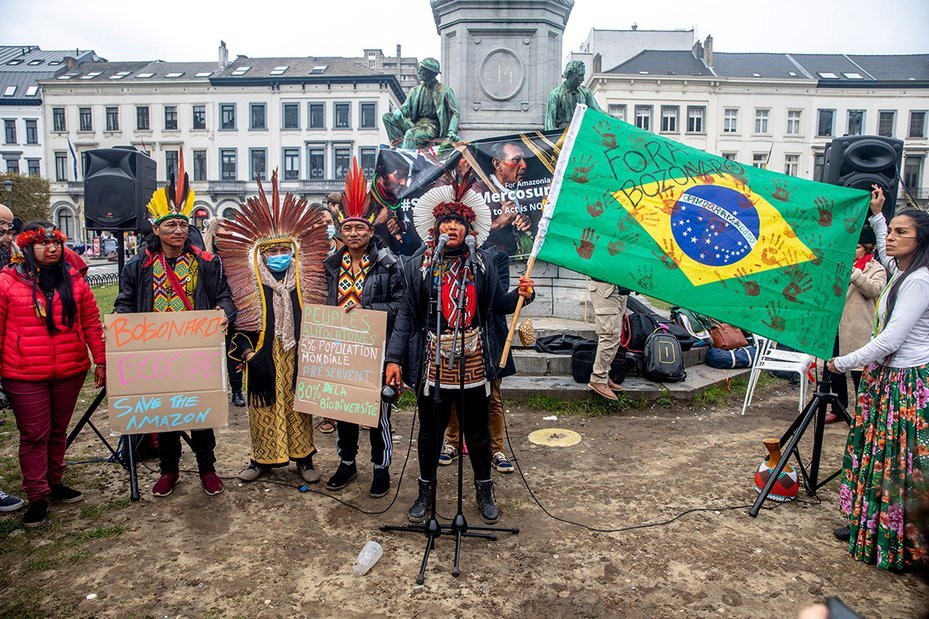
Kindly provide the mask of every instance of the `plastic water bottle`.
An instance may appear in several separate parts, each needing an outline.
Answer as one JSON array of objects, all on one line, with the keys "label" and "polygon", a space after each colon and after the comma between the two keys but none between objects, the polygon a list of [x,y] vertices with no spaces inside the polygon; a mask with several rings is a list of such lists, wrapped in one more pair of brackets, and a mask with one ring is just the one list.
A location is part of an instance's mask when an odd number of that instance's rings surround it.
[{"label": "plastic water bottle", "polygon": [[353,568],[354,572],[360,576],[365,575],[377,562],[383,554],[383,550],[380,544],[374,541],[367,541],[365,545],[359,554]]}]

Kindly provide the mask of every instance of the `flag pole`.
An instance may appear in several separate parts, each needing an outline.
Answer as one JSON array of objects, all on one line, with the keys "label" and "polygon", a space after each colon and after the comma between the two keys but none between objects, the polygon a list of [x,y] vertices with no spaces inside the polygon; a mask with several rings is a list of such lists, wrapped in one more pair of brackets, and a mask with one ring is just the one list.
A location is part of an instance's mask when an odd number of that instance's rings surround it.
[{"label": "flag pole", "polygon": [[[570,153],[584,116],[587,106],[578,104],[569,127],[558,140],[555,147],[561,149],[548,198],[543,200],[543,213],[538,225],[538,231],[528,261],[524,277],[530,278],[534,265],[536,257],[543,243],[553,211],[557,201],[557,196],[561,186],[561,181],[568,163]],[[505,342],[498,367],[504,367],[509,354],[520,314],[525,301],[525,297],[519,296]]]}]

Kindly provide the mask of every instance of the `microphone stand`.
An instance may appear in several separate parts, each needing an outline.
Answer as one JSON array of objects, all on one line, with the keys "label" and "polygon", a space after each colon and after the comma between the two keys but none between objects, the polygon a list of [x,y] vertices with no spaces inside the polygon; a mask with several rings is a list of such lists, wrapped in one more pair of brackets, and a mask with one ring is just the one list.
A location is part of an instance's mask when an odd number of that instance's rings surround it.
[{"label": "microphone stand", "polygon": [[[425,578],[425,573],[431,552],[434,548],[436,539],[444,532],[454,534],[456,538],[456,548],[452,575],[456,577],[460,574],[459,565],[461,537],[475,537],[496,540],[494,533],[481,533],[468,531],[468,527],[462,512],[462,456],[458,457],[458,511],[452,524],[442,525],[438,524],[436,507],[438,459],[433,462],[431,497],[432,497],[430,516],[426,522],[420,524],[392,525],[382,525],[378,528],[383,532],[424,533],[427,539],[426,545],[419,573],[416,578],[416,584],[423,585]],[[434,301],[430,293],[430,303],[436,310],[436,337],[434,351],[436,375],[432,404],[433,408],[435,448],[440,444],[442,429],[439,422],[439,410],[441,381],[439,368],[441,360],[442,268],[444,253],[434,256],[433,264],[438,266],[439,275],[435,279],[435,294]],[[461,343],[459,377],[459,387],[463,387],[464,379],[464,331],[459,329],[460,321],[455,326],[455,338],[461,332]],[[456,304],[460,317],[464,311],[464,289],[466,268],[461,271],[461,286]],[[463,389],[460,388],[457,413],[460,421],[463,411]],[[491,527],[471,527],[480,530],[498,530]],[[502,529],[503,530],[518,533],[518,529]],[[452,363],[455,355],[453,338]],[[428,380],[428,373],[424,379]]]},{"label": "microphone stand", "polygon": [[[459,454],[457,465],[457,511],[449,528],[450,532],[455,535],[455,551],[452,575],[457,578],[460,574],[459,568],[462,537],[478,537],[497,541],[496,532],[520,533],[518,528],[485,526],[471,526],[469,531],[469,526],[463,513],[463,454]],[[474,256],[476,249],[473,244],[468,244],[468,260],[461,273],[457,306],[459,319],[455,326],[455,341],[459,342],[459,388],[456,408],[459,424],[459,443],[463,445],[464,435],[464,418],[465,414],[464,401],[465,357],[465,330],[460,327],[464,320],[466,304],[466,289],[468,282],[468,273],[474,273]],[[478,324],[478,333],[480,333],[480,306],[478,301],[475,307],[475,320]],[[454,368],[450,359],[449,368]],[[483,533],[473,533],[479,530]]]}]

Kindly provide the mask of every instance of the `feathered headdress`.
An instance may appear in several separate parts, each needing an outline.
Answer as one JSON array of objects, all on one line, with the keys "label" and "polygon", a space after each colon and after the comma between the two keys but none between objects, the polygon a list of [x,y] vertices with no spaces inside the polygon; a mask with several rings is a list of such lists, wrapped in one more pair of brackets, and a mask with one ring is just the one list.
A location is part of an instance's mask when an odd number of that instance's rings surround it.
[{"label": "feathered headdress", "polygon": [[471,188],[473,181],[470,172],[463,177],[457,176],[452,178],[450,184],[433,188],[420,197],[413,211],[414,224],[419,235],[427,244],[434,243],[437,231],[437,221],[447,217],[455,217],[461,219],[477,235],[477,246],[482,245],[489,235],[492,219],[490,211],[481,196]]},{"label": "feathered headdress", "polygon": [[369,212],[370,198],[368,185],[363,172],[358,163],[357,159],[353,157],[352,166],[346,177],[339,218],[339,224],[351,221],[360,221],[372,226],[376,213]]},{"label": "feathered headdress", "polygon": [[[281,203],[278,184],[278,174],[276,169],[271,176],[272,194],[270,203],[258,178],[259,195],[248,199],[240,208],[236,218],[224,220],[216,234],[216,248],[221,256],[237,311],[236,327],[244,331],[263,331],[267,309],[258,272],[261,251],[272,246],[286,244],[294,248],[294,261],[297,272],[297,291],[301,303],[326,303],[326,283],[323,263],[330,247],[322,207],[308,207],[306,200],[287,193]],[[262,346],[258,343],[256,350]]]},{"label": "feathered headdress", "polygon": [[194,205],[195,193],[190,189],[188,176],[184,169],[183,148],[180,153],[177,175],[171,174],[168,185],[164,189],[155,192],[147,206],[152,224],[156,225],[169,218],[178,218],[189,219]]}]

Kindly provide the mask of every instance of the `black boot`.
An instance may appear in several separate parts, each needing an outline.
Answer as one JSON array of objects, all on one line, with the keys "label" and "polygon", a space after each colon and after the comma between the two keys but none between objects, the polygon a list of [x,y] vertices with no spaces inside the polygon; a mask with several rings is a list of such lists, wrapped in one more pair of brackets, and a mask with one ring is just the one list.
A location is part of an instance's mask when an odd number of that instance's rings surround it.
[{"label": "black boot", "polygon": [[247,403],[246,400],[241,391],[232,391],[232,404],[237,407],[245,407]]},{"label": "black boot", "polygon": [[845,542],[849,542],[851,533],[849,527],[845,526],[834,529],[833,533],[836,538],[840,541]]},{"label": "black boot", "polygon": [[486,523],[490,524],[495,523],[499,519],[500,511],[495,502],[493,480],[487,480],[485,481],[475,481],[476,497],[481,519]]},{"label": "black boot", "polygon": [[427,481],[422,479],[418,479],[419,491],[418,497],[409,510],[408,517],[411,522],[418,523],[424,522],[432,506],[432,494],[434,481]]}]

